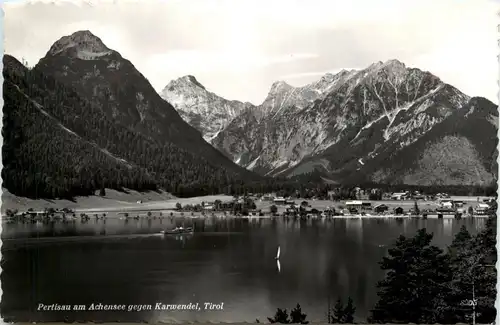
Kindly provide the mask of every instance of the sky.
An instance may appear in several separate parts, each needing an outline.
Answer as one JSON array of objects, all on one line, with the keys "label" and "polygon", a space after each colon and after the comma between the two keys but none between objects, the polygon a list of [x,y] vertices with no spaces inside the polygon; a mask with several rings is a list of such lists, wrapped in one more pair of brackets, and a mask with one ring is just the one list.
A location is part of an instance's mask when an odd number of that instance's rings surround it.
[{"label": "sky", "polygon": [[147,77],[157,91],[161,91],[171,80],[186,75],[193,75],[209,90],[223,97],[260,104],[265,98],[273,82],[282,80],[294,86],[301,86],[319,79],[323,74],[344,69],[362,69],[375,62],[397,59],[411,67],[429,71],[470,96],[482,96],[498,103],[498,16],[500,1],[496,0],[223,0],[132,0],[100,1],[95,0],[86,2],[68,1],[34,1],[12,2],[4,4],[4,51],[33,65],[46,54],[52,44],[61,37],[80,30],[89,30],[98,37],[110,48],[119,52]]}]

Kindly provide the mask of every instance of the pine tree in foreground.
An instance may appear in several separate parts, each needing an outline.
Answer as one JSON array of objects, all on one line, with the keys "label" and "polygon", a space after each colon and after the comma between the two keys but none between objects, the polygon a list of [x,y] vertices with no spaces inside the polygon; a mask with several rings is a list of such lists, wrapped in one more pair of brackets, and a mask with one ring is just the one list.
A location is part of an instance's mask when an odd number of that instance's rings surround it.
[{"label": "pine tree in foreground", "polygon": [[387,271],[385,279],[377,283],[379,300],[372,311],[369,322],[398,323],[441,323],[446,317],[446,298],[451,291],[446,285],[452,278],[449,257],[440,248],[431,245],[433,235],[427,232],[425,228],[419,230],[414,238],[399,237],[393,247],[389,249],[389,256],[383,258],[380,263],[382,270]]},{"label": "pine tree in foreground", "polygon": [[289,323],[298,324],[306,324],[310,323],[306,320],[307,316],[308,315],[302,312],[300,304],[297,304],[295,308],[291,310],[290,315],[288,315],[287,309],[278,308],[273,318],[268,317],[269,322],[272,323],[291,324]]},{"label": "pine tree in foreground", "polygon": [[300,305],[301,304],[297,304],[295,308],[290,312],[291,323],[298,324],[305,324],[309,323],[306,319],[307,316],[304,312],[303,314]]},{"label": "pine tree in foreground", "polygon": [[345,305],[342,321],[343,319],[343,323],[352,324],[354,323],[354,316],[356,309],[356,308],[351,297],[348,297],[348,301],[346,307]]},{"label": "pine tree in foreground", "polygon": [[282,310],[281,308],[277,308],[277,310],[274,317],[272,318],[268,317],[268,319],[270,323],[274,323],[289,324],[290,322],[287,310],[286,309]]},{"label": "pine tree in foreground", "polygon": [[344,314],[344,306],[342,301],[339,297],[334,307],[332,315],[331,323],[341,323],[343,322]]},{"label": "pine tree in foreground", "polygon": [[[387,256],[380,263],[382,269],[386,271],[386,278],[377,284],[379,300],[372,311],[368,321],[376,323],[440,323],[449,324],[474,322],[479,323],[492,323],[496,316],[495,302],[497,277],[495,265],[497,259],[496,242],[496,216],[492,215],[487,220],[485,229],[473,236],[462,226],[445,254],[441,249],[431,245],[432,235],[421,228],[413,238],[399,237]],[[467,306],[469,300],[474,300],[474,306]]]}]

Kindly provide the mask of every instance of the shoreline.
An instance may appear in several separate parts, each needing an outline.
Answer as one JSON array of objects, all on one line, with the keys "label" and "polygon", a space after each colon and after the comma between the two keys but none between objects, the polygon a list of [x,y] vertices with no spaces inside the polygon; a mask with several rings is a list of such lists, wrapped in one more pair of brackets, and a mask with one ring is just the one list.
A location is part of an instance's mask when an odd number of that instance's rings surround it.
[{"label": "shoreline", "polygon": [[[82,210],[74,210],[75,216],[69,216],[67,221],[78,220],[81,218],[76,212],[84,214],[90,219],[97,219],[101,220],[110,219],[118,219],[122,220],[131,219],[145,219],[149,220],[154,219],[198,219],[202,220],[209,219],[238,219],[253,220],[266,219],[270,220],[274,219],[278,219],[286,221],[319,221],[333,219],[356,219],[360,220],[379,219],[419,219],[423,220],[430,219],[458,219],[452,214],[445,215],[441,218],[436,214],[429,214],[426,219],[421,216],[409,215],[358,215],[340,215],[321,217],[311,217],[307,218],[295,217],[286,217],[282,215],[273,216],[269,215],[259,216],[243,216],[216,214],[208,214],[204,215],[198,214],[192,215],[190,214],[180,215],[182,212],[171,210],[159,209],[154,211],[159,212],[168,212],[169,214],[158,215],[153,214],[149,216],[143,214],[124,216],[124,214],[131,212],[144,212],[142,213],[153,212],[152,210],[144,210],[96,211],[87,211],[89,214]],[[488,218],[488,215],[465,215],[459,219],[478,219]],[[17,219],[15,217],[3,217],[1,221],[6,222]],[[106,213],[114,213],[109,215]],[[171,211],[173,214],[169,215]]]},{"label": "shoreline", "polygon": [[6,210],[17,210],[21,212],[26,212],[30,207],[35,211],[42,211],[47,208],[59,209],[68,208],[77,213],[119,212],[150,211],[170,210],[175,208],[176,203],[187,204],[196,204],[202,201],[227,200],[232,199],[232,196],[220,195],[214,195],[189,198],[179,198],[174,196],[167,192],[159,191],[140,192],[129,190],[122,192],[114,190],[106,189],[106,195],[102,197],[98,195],[81,197],[77,197],[72,201],[68,200],[32,199],[17,196],[2,188],[2,204],[1,209],[2,215],[6,213]]},{"label": "shoreline", "polygon": [[[205,210],[202,216],[203,211],[180,211],[176,209],[177,202],[183,206],[200,204],[204,201],[211,202],[216,200],[225,201],[231,201],[234,197],[226,195],[214,195],[185,198],[177,198],[166,192],[161,191],[141,193],[129,190],[122,192],[107,189],[104,197],[97,196],[79,197],[73,201],[63,200],[46,200],[42,199],[34,200],[16,196],[3,189],[2,196],[2,215],[6,214],[6,210],[16,210],[21,213],[26,212],[30,208],[34,211],[40,213],[49,208],[60,210],[64,208],[71,209],[70,215],[74,214],[77,219],[81,214],[85,214],[92,219],[97,213],[101,219],[102,214],[106,214],[106,218],[125,218],[124,214],[128,213],[130,218],[148,218],[146,214],[151,213],[151,218],[159,218],[158,214],[163,213],[163,219],[167,217],[201,219],[216,217],[217,218],[266,219],[279,218],[287,220],[294,219],[301,220],[299,216],[295,217],[291,216],[287,217],[283,216],[286,205],[277,205],[278,210],[276,216],[270,215],[270,208],[273,202],[256,200],[257,210],[261,210],[265,216],[240,216],[230,215],[231,211],[221,211]],[[407,218],[422,219],[422,216],[417,216],[404,214],[396,215],[390,213],[378,214],[372,214],[367,211],[365,215],[355,214],[340,215],[323,217],[319,216],[310,216],[306,220],[337,219],[403,219]],[[322,211],[330,207],[337,209],[345,205],[345,201],[317,200],[308,199],[309,207]],[[403,201],[383,200],[375,201],[365,200],[374,204],[386,204],[391,210],[396,207],[400,207],[407,211],[413,206],[414,201]],[[427,219],[438,219],[437,212],[431,211],[440,205],[434,201],[423,201],[418,203],[421,209],[430,210]],[[460,197],[469,205],[475,204],[478,197]],[[455,214],[443,214],[443,219],[455,218]],[[474,218],[484,218],[488,215],[475,215]],[[461,218],[471,218],[466,212]]]}]

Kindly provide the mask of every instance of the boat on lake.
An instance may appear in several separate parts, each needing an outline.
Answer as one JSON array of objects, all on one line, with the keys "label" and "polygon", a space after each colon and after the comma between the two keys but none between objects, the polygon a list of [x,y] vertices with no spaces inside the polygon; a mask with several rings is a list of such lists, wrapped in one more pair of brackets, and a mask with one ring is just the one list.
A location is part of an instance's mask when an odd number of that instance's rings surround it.
[{"label": "boat on lake", "polygon": [[193,227],[189,227],[185,228],[181,226],[182,227],[177,227],[173,229],[168,230],[164,230],[160,231],[161,234],[168,235],[190,234],[192,234],[194,233],[194,229]]}]

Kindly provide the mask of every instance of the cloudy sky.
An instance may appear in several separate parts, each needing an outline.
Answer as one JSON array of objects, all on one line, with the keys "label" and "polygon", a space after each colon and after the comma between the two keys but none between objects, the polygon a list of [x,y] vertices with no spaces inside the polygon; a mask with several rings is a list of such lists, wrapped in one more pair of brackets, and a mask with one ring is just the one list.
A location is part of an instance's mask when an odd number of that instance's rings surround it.
[{"label": "cloudy sky", "polygon": [[193,75],[210,90],[226,98],[247,101],[258,104],[263,101],[272,83],[280,79],[297,86],[314,81],[327,72],[334,72],[344,68],[363,68],[374,62],[397,58],[408,66],[428,70],[469,95],[483,96],[497,103],[498,55],[497,13],[500,6],[500,0],[259,0],[180,0],[102,1],[94,0],[87,4],[67,1],[18,3],[4,4],[5,24],[5,52],[34,65],[60,37],[85,28],[100,37],[107,46],[119,52],[133,63],[150,81],[157,90],[161,90],[169,81],[187,74]]}]

